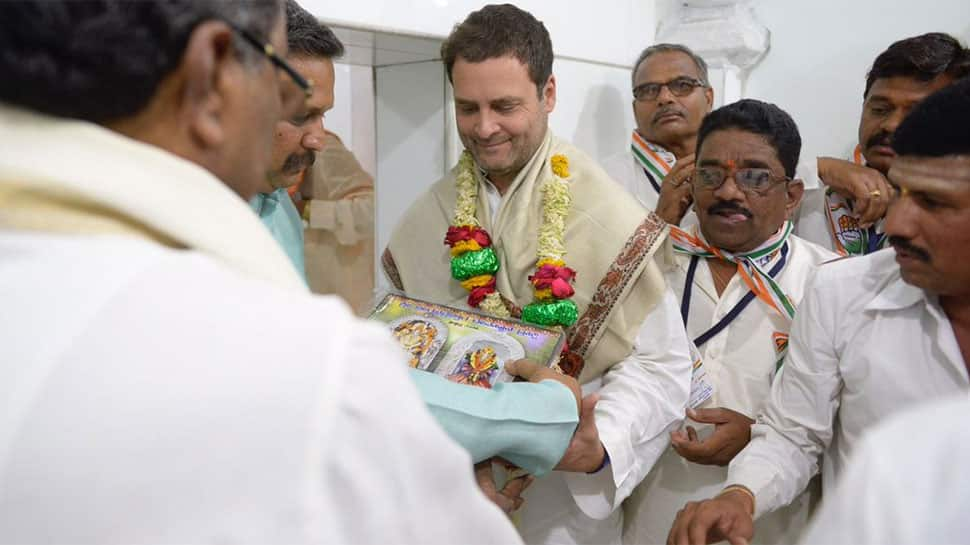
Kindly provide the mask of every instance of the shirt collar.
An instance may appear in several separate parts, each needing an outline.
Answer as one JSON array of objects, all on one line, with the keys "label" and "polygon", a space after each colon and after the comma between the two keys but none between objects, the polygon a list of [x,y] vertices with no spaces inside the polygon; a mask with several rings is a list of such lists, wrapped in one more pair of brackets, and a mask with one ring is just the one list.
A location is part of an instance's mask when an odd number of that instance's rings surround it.
[{"label": "shirt collar", "polygon": [[184,246],[208,255],[228,267],[284,287],[306,291],[305,286],[283,250],[243,200],[207,170],[160,148],[132,139],[92,123],[47,116],[3,105],[0,111],[0,183],[13,183],[43,194],[57,195],[66,200],[97,206],[132,220]]},{"label": "shirt collar", "polygon": [[904,281],[900,275],[897,266],[896,270],[877,292],[874,298],[866,305],[865,310],[881,311],[886,310],[901,310],[922,302],[930,303],[929,296],[925,290],[909,284]]}]

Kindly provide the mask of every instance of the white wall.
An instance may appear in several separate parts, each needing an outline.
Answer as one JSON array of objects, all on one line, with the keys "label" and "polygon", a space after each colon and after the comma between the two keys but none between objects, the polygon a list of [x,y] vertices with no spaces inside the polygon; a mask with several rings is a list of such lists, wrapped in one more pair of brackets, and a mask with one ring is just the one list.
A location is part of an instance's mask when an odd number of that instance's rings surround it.
[{"label": "white wall", "polygon": [[[595,158],[602,160],[629,147],[629,138],[635,124],[633,119],[630,68],[607,65],[557,58],[554,62],[554,70],[557,80],[557,106],[550,116],[550,127],[555,134],[573,143]],[[633,61],[640,50],[633,54]]]},{"label": "white wall", "polygon": [[949,32],[965,42],[970,34],[970,0],[926,0],[922,2],[895,0],[763,0],[755,6],[756,16],[771,32],[771,48],[760,64],[752,70],[744,90],[745,96],[773,102],[791,114],[799,125],[803,140],[803,158],[824,155],[843,156],[855,145],[866,73],[875,57],[895,40],[931,31]]},{"label": "white wall", "polygon": [[373,176],[377,170],[375,119],[375,94],[372,67],[335,63],[334,107],[325,117],[325,127],[340,136],[346,147],[352,151],[365,170]]},{"label": "white wall", "polygon": [[377,169],[375,179],[377,235],[375,249],[379,256],[386,245],[393,229],[400,217],[421,191],[439,178],[445,170],[445,124],[444,101],[445,78],[442,64],[437,61],[376,67]]},{"label": "white wall", "polygon": [[[550,33],[557,54],[586,60],[624,65],[630,63],[639,51],[653,38],[656,21],[653,16],[655,9],[653,0],[517,0],[513,3],[534,15],[545,24]],[[325,21],[339,25],[445,38],[452,28],[471,12],[491,2],[478,0],[301,0],[301,5]]]}]

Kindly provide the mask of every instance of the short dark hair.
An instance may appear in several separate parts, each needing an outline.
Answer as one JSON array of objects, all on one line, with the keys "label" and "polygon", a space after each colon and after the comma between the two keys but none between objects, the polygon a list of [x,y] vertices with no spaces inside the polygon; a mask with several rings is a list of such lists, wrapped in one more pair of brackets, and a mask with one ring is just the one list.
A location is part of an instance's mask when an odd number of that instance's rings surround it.
[{"label": "short dark hair", "polygon": [[867,97],[872,86],[877,79],[901,76],[912,78],[922,81],[929,81],[943,74],[948,74],[958,79],[970,73],[970,54],[957,39],[945,33],[933,32],[896,41],[877,57],[868,73],[863,98]]},{"label": "short dark hair", "polygon": [[529,13],[511,4],[491,4],[471,13],[463,22],[455,26],[441,48],[441,55],[451,82],[453,65],[458,57],[473,63],[506,56],[511,56],[527,66],[530,78],[536,85],[540,96],[545,85],[552,73],[553,51],[550,36],[544,25]]},{"label": "short dark hair", "polygon": [[646,59],[655,54],[670,52],[677,52],[682,53],[690,57],[697,69],[701,80],[705,85],[709,85],[708,67],[704,59],[695,53],[685,45],[668,43],[660,43],[648,47],[641,52],[633,67],[631,74],[631,81],[633,86],[636,86],[636,74],[639,67]]},{"label": "short dark hair", "polygon": [[[215,19],[228,21],[267,41],[270,31],[281,15],[281,0],[161,0],[144,1],[116,0],[18,0],[0,5],[0,101],[52,115],[103,123],[133,115],[145,107],[164,78],[178,66],[192,31],[204,21]],[[259,54],[248,44],[236,48],[243,60],[252,60]]]},{"label": "short dark hair", "polygon": [[701,146],[708,135],[718,130],[737,129],[763,136],[775,150],[779,159],[785,170],[786,177],[794,178],[801,147],[801,139],[797,125],[790,115],[775,105],[753,99],[743,99],[734,103],[723,106],[709,113],[703,120],[698,133],[696,153],[700,151]]},{"label": "short dark hair", "polygon": [[293,0],[286,0],[286,20],[289,56],[308,57],[336,58],[344,55],[344,46],[329,27],[323,24]]},{"label": "short dark hair", "polygon": [[899,156],[915,156],[938,157],[949,155],[970,155],[970,77],[967,77],[934,93],[919,103],[904,119],[894,133],[892,147]]}]

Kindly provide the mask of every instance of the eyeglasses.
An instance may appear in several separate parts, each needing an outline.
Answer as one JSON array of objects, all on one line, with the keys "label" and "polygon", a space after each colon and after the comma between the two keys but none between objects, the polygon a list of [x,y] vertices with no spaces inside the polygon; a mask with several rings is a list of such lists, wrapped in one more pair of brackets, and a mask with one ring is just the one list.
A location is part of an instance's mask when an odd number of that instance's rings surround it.
[{"label": "eyeglasses", "polygon": [[769,168],[736,168],[732,166],[727,168],[719,166],[706,166],[696,168],[692,177],[692,182],[697,189],[715,190],[723,184],[728,176],[732,177],[739,188],[746,193],[763,193],[770,189],[774,183],[791,181],[790,176],[775,177]]},{"label": "eyeglasses", "polygon": [[679,77],[667,82],[659,83],[645,83],[634,87],[633,94],[636,100],[641,101],[648,101],[656,99],[659,95],[663,87],[667,87],[670,92],[675,96],[682,97],[689,95],[695,88],[702,87],[708,87],[705,83],[697,79],[685,77]]},{"label": "eyeglasses", "polygon": [[262,42],[252,34],[246,30],[230,22],[227,22],[231,28],[241,36],[245,41],[264,54],[273,65],[288,75],[294,83],[305,95],[308,100],[313,95],[313,81],[305,78],[283,59],[275,53],[275,49],[272,44]]}]

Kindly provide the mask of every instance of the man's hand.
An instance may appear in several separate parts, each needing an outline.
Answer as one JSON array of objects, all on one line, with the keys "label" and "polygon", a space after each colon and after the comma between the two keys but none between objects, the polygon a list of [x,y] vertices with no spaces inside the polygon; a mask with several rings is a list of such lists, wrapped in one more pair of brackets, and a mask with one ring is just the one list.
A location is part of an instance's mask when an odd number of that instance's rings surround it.
[{"label": "man's hand", "polygon": [[555,468],[556,470],[588,473],[596,470],[602,465],[606,452],[600,440],[595,421],[594,409],[599,399],[598,394],[592,394],[582,399],[579,423],[568,448],[559,463]]},{"label": "man's hand", "polygon": [[513,479],[507,482],[501,491],[497,490],[494,478],[492,466],[493,460],[489,459],[475,465],[475,474],[478,485],[484,494],[494,503],[508,515],[521,507],[524,502],[522,494],[525,490],[534,480],[533,476],[527,475]]},{"label": "man's hand", "polygon": [[691,185],[690,181],[694,171],[694,165],[695,155],[691,154],[678,160],[671,170],[662,180],[660,193],[656,209],[657,215],[672,225],[679,225],[692,203]]},{"label": "man's hand", "polygon": [[667,538],[667,545],[702,545],[726,540],[732,545],[746,545],[754,535],[753,518],[753,501],[743,491],[730,490],[715,498],[699,502],[689,502],[678,513]]},{"label": "man's hand", "polygon": [[892,195],[893,190],[884,176],[877,170],[848,161],[826,157],[819,157],[817,163],[819,176],[825,184],[844,197],[853,201],[853,214],[858,218],[860,226],[864,228],[869,227],[885,215]]},{"label": "man's hand", "polygon": [[688,425],[685,431],[675,431],[671,433],[671,444],[676,452],[689,461],[700,464],[725,466],[750,442],[750,428],[755,421],[745,415],[726,408],[715,408],[713,409],[688,409],[687,416],[697,422],[715,424],[715,432],[703,441],[699,440],[695,429]]},{"label": "man's hand", "polygon": [[582,406],[581,399],[582,398],[580,385],[576,379],[558,372],[548,367],[542,366],[530,360],[525,359],[521,359],[506,364],[505,369],[510,374],[521,378],[530,382],[537,383],[543,380],[554,380],[564,385],[572,392],[575,397],[577,406],[577,412],[581,411]]}]

